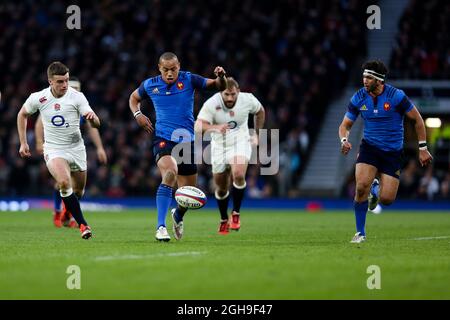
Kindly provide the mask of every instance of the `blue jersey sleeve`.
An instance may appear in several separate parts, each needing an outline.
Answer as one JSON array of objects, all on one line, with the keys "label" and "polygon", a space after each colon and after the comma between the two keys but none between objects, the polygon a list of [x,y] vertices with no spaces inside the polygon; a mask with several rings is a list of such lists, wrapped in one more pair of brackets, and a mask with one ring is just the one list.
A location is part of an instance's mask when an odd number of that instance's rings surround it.
[{"label": "blue jersey sleeve", "polygon": [[203,77],[196,74],[191,74],[191,83],[193,87],[193,88],[198,89],[203,89],[205,88],[207,79]]},{"label": "blue jersey sleeve", "polygon": [[144,86],[145,82],[144,80],[140,85],[138,89],[138,92],[142,100],[150,99],[150,98],[147,93]]},{"label": "blue jersey sleeve", "polygon": [[397,104],[397,110],[401,112],[402,113],[406,113],[413,109],[414,106],[406,95],[402,90],[397,90],[395,97]]},{"label": "blue jersey sleeve", "polygon": [[355,121],[357,118],[360,112],[358,107],[357,98],[357,94],[354,94],[350,101],[350,102],[347,109],[348,109],[345,115],[348,118],[353,121]]}]

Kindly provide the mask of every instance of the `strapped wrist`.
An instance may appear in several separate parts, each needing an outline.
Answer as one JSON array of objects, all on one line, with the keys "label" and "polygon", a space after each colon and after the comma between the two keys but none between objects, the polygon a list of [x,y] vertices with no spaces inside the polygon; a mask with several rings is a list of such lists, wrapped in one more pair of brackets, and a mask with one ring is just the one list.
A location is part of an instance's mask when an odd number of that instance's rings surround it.
[{"label": "strapped wrist", "polygon": [[342,144],[348,141],[349,140],[345,137],[342,137],[340,140],[341,144]]},{"label": "strapped wrist", "polygon": [[427,142],[425,141],[419,141],[419,150],[427,150]]},{"label": "strapped wrist", "polygon": [[140,115],[142,114],[141,110],[137,110],[137,111],[133,113],[134,118],[135,118]]}]

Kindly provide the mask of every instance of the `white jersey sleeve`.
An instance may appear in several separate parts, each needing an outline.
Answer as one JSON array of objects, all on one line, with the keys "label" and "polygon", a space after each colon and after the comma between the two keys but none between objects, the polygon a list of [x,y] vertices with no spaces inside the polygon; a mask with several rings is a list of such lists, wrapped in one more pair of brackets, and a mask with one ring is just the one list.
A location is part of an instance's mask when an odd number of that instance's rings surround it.
[{"label": "white jersey sleeve", "polygon": [[202,107],[196,119],[200,119],[206,121],[211,124],[214,124],[214,111],[216,103],[216,95],[214,95],[206,101],[205,102]]},{"label": "white jersey sleeve", "polygon": [[78,109],[81,115],[83,115],[87,112],[93,112],[92,108],[90,106],[88,101],[85,96],[82,92],[76,92],[75,95],[75,101],[78,107]]},{"label": "white jersey sleeve", "polygon": [[252,94],[250,93],[249,95],[252,107],[251,108],[250,112],[251,114],[255,114],[261,110],[262,105],[258,99]]},{"label": "white jersey sleeve", "polygon": [[39,106],[40,106],[38,99],[38,94],[36,93],[32,93],[27,99],[24,104],[25,109],[28,114],[33,114],[39,110]]}]

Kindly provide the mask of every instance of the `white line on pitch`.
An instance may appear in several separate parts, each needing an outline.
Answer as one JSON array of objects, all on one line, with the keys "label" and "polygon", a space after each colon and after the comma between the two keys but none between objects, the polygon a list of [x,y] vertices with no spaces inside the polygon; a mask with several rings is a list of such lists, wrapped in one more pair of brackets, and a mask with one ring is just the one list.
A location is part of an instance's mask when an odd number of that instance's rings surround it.
[{"label": "white line on pitch", "polygon": [[412,240],[428,240],[441,239],[445,239],[450,238],[450,236],[438,236],[436,237],[424,237],[409,239]]},{"label": "white line on pitch", "polygon": [[151,258],[168,257],[189,256],[193,256],[205,254],[207,252],[198,252],[194,251],[192,252],[181,252],[163,253],[147,255],[127,255],[105,256],[100,256],[95,258],[96,261],[100,261],[121,260],[145,259]]}]

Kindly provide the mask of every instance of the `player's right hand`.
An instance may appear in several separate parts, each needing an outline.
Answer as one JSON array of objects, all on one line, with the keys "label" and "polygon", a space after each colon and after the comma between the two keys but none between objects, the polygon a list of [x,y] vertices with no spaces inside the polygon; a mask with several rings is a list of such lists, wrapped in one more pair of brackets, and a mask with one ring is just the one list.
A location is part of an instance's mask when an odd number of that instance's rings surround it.
[{"label": "player's right hand", "polygon": [[341,153],[345,155],[347,155],[352,148],[352,146],[350,142],[346,141],[342,143],[341,144]]},{"label": "player's right hand", "polygon": [[143,114],[140,114],[135,118],[139,126],[145,130],[147,132],[151,134],[152,132],[153,134],[154,129],[151,122],[149,118]]},{"label": "player's right hand", "polygon": [[31,157],[31,154],[29,146],[27,143],[20,145],[19,153],[22,158],[27,157],[25,158]]},{"label": "player's right hand", "polygon": [[227,123],[223,124],[220,124],[215,126],[215,130],[220,133],[223,134],[225,134],[230,128],[229,124]]}]

